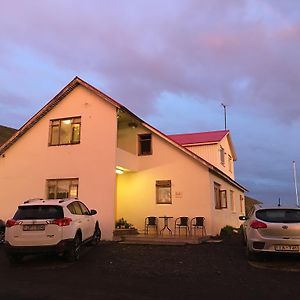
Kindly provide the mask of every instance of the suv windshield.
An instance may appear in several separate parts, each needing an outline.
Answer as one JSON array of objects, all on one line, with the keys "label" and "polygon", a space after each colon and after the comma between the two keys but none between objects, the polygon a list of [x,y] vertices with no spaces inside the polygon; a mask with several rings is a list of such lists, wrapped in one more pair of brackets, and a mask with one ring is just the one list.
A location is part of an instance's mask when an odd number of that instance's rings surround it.
[{"label": "suv windshield", "polygon": [[256,217],[261,220],[268,222],[279,223],[296,223],[300,222],[300,210],[294,209],[261,209],[263,210],[258,210],[256,213]]},{"label": "suv windshield", "polygon": [[63,211],[62,207],[53,205],[36,205],[32,206],[19,206],[17,211],[14,216],[13,220],[22,220],[41,219],[58,219],[63,218]]}]

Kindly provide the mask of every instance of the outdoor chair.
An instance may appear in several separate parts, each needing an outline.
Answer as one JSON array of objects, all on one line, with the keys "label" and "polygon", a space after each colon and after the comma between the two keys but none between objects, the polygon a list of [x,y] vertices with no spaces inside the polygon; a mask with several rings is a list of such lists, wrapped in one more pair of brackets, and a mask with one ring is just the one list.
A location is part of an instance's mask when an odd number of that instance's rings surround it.
[{"label": "outdoor chair", "polygon": [[186,236],[190,233],[189,222],[189,218],[184,216],[180,216],[182,217],[179,217],[175,219],[175,224],[174,233],[176,236],[176,230],[178,229],[179,236],[181,233],[181,228],[184,228],[185,230]]},{"label": "outdoor chair", "polygon": [[158,218],[154,216],[149,216],[145,218],[145,234],[148,235],[149,231],[149,227],[154,229],[157,235],[158,235]]},{"label": "outdoor chair", "polygon": [[201,229],[202,233],[202,236],[206,235],[206,229],[204,224],[205,218],[203,217],[198,216],[193,218],[192,217],[190,225],[191,229],[191,231],[194,231],[194,235],[196,235],[197,229]]}]

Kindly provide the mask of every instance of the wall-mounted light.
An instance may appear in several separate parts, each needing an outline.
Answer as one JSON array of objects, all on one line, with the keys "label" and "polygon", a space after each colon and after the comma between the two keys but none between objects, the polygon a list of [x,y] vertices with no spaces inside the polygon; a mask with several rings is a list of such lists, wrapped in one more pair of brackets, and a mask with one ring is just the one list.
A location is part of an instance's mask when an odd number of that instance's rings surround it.
[{"label": "wall-mounted light", "polygon": [[118,174],[123,174],[124,172],[124,170],[119,167],[116,167],[115,171],[117,175]]}]

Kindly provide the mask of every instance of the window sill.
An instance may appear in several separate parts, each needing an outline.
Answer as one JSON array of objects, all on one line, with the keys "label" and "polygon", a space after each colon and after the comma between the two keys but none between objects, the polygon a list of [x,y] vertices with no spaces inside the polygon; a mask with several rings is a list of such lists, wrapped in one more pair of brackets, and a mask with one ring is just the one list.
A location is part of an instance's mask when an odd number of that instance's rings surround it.
[{"label": "window sill", "polygon": [[76,145],[80,144],[80,142],[75,142],[77,143],[73,143],[61,144],[48,144],[49,147],[63,146]]}]

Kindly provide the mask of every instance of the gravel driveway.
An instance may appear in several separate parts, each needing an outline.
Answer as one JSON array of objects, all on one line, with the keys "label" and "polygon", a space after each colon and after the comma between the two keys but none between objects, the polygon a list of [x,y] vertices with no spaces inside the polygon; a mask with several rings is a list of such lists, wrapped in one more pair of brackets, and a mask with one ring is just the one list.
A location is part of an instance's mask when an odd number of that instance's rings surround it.
[{"label": "gravel driveway", "polygon": [[[249,264],[244,255],[244,250],[239,237],[225,239],[222,243],[210,243],[198,245],[173,246],[128,245],[116,243],[103,243],[96,247],[84,248],[80,262],[70,264],[57,257],[27,257],[21,265],[15,266],[9,265],[4,254],[4,249],[0,245],[0,264],[1,280],[0,299],[116,299],[191,299],[203,297],[207,299],[215,299],[220,296],[224,299],[290,299],[300,296],[300,272],[282,271],[290,269],[281,266],[293,266],[296,271],[300,270],[300,259],[296,257],[266,257],[255,265]],[[281,270],[273,270],[277,263]]]}]

